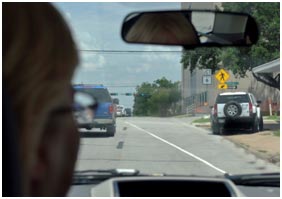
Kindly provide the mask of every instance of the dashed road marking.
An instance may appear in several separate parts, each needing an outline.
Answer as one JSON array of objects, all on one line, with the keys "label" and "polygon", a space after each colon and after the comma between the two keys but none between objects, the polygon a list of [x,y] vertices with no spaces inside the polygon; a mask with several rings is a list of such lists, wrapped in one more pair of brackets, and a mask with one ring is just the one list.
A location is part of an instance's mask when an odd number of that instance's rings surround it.
[{"label": "dashed road marking", "polygon": [[117,146],[116,148],[118,149],[122,149],[124,144],[124,142],[122,141],[120,141]]}]

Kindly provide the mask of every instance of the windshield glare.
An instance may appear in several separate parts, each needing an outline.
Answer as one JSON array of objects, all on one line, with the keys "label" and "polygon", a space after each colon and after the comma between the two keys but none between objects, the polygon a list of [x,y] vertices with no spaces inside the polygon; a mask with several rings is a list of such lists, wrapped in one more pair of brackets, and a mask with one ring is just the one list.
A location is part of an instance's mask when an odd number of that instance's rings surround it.
[{"label": "windshield glare", "polygon": [[111,102],[111,98],[109,94],[106,89],[89,88],[86,88],[82,89],[77,89],[82,92],[89,93],[93,98],[97,100],[98,104],[100,102]]},{"label": "windshield glare", "polygon": [[[211,176],[223,175],[227,173],[237,174],[279,172],[280,152],[279,144],[280,128],[280,87],[277,83],[279,68],[271,67],[280,62],[279,57],[280,26],[279,3],[193,3],[189,2],[161,3],[53,3],[62,13],[70,26],[79,51],[80,61],[73,79],[73,84],[102,85],[107,89],[83,89],[90,94],[101,104],[98,115],[94,110],[93,126],[79,128],[80,138],[80,151],[76,165],[76,170],[108,169],[122,168],[127,169],[136,169],[143,173],[151,174],[158,173],[188,175]],[[121,37],[121,29],[124,18],[131,12],[161,10],[175,10],[178,9],[202,9],[243,12],[251,14],[257,21],[261,32],[259,42],[252,47],[248,48],[229,47],[225,48],[208,47],[186,50],[179,46],[171,46],[130,44],[123,41]],[[224,116],[224,106],[217,106],[212,109],[215,104],[235,101],[241,103],[250,101],[247,95],[217,96],[225,92],[241,92],[252,93],[256,99],[261,101],[259,108],[254,106],[250,111],[242,111],[241,115],[236,115],[240,120],[231,119],[228,123],[236,124],[230,130],[227,125],[228,117]],[[197,29],[208,32],[213,28],[213,16],[201,16],[197,12],[194,17],[205,21]],[[264,64],[268,72],[253,73],[252,69]],[[267,63],[274,61],[272,65]],[[110,102],[109,105],[102,102]],[[125,107],[127,111],[122,112]],[[229,112],[234,115],[238,113]]]}]

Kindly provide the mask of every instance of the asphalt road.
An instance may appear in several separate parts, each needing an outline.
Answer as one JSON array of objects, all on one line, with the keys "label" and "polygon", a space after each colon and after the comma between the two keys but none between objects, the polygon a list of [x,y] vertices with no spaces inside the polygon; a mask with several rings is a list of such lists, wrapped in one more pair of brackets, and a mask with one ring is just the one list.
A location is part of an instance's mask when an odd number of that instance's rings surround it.
[{"label": "asphalt road", "polygon": [[207,130],[195,127],[188,123],[195,118],[182,118],[184,119],[171,118],[133,117],[127,118],[117,118],[117,131],[115,137],[106,137],[105,133],[92,130],[88,131],[83,129],[80,130],[81,138],[80,150],[76,170],[97,169],[130,168],[138,169],[143,173],[150,174],[157,173],[195,175],[208,176],[221,175],[227,172],[233,174],[256,173],[281,171],[278,167],[257,158],[253,155],[248,153],[243,149],[239,148],[232,143],[220,136],[213,135]]}]

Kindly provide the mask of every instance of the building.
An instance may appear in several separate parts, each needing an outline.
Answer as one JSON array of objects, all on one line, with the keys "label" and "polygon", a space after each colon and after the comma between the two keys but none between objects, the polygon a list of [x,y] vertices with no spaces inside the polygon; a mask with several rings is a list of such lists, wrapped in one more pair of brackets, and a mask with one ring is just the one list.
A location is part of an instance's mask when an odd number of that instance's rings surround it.
[{"label": "building", "polygon": [[[262,83],[257,81],[254,79],[252,83],[252,89],[253,93],[257,96],[259,96],[259,98],[262,102],[261,104],[261,108],[265,114],[270,115],[276,114],[280,114],[280,91],[277,89],[268,86]],[[273,77],[276,77],[278,74],[280,79],[280,58],[264,64],[253,68],[252,72],[255,73],[267,73],[272,74]]]}]

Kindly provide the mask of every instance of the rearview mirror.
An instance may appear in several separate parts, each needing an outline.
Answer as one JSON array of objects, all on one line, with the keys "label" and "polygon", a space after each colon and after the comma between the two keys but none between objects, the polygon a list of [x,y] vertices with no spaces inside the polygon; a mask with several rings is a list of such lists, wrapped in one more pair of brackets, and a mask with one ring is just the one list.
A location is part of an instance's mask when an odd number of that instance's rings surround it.
[{"label": "rearview mirror", "polygon": [[256,43],[258,39],[258,28],[256,22],[251,16],[247,14],[227,12],[210,11],[192,10],[187,11],[169,11],[147,12],[137,12],[129,14],[124,20],[122,28],[122,36],[123,40],[129,43],[155,44],[168,45],[180,45],[186,48],[191,48],[205,46],[249,46]]}]

